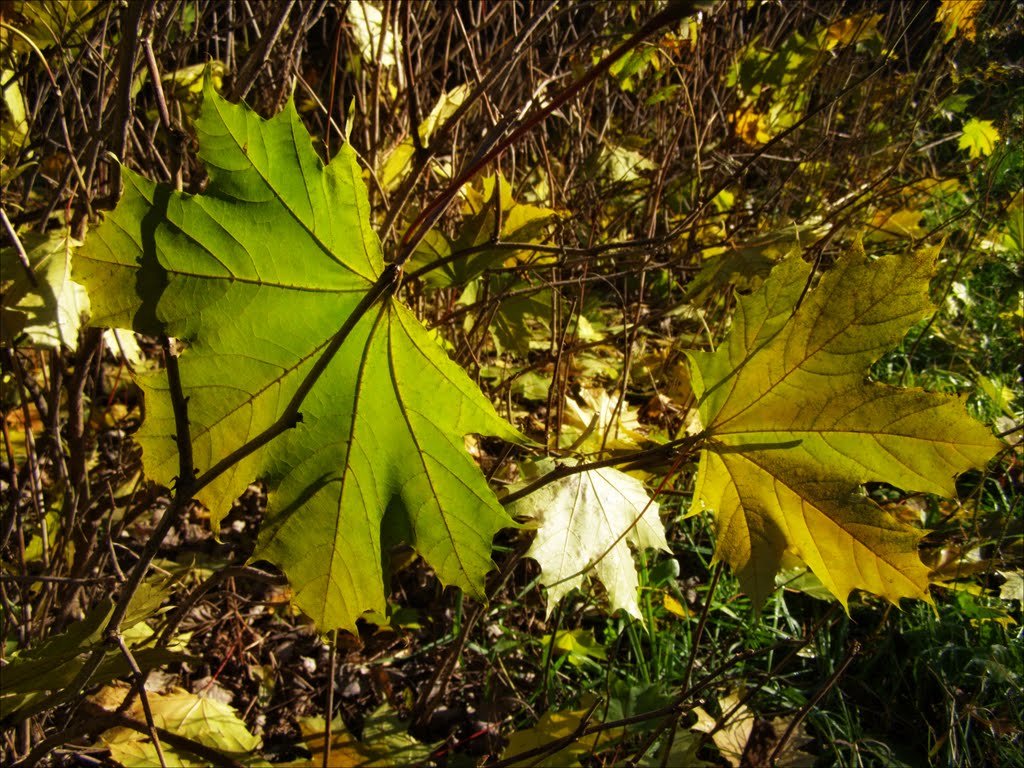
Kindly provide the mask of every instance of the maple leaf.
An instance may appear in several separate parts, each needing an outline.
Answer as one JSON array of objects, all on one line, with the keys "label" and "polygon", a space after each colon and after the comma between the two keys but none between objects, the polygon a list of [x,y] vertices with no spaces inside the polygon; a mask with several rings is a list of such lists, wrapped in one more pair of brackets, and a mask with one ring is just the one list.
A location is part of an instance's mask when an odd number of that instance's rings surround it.
[{"label": "maple leaf", "polygon": [[[587,716],[591,715],[590,723],[600,722],[600,718],[594,718],[595,713],[600,715],[599,700],[592,694],[583,694],[578,709],[547,712],[541,716],[535,726],[512,733],[502,754],[502,760],[509,760],[518,755],[548,746],[577,732]],[[512,766],[529,766],[533,768],[562,768],[579,765],[580,758],[593,753],[621,738],[624,732],[623,728],[611,728],[573,741],[556,751],[514,762]]]},{"label": "maple leaf", "polygon": [[936,11],[935,21],[941,23],[944,35],[943,42],[948,42],[958,35],[971,41],[975,40],[977,31],[976,27],[978,15],[984,6],[983,0],[942,0],[940,7]]},{"label": "maple leaf", "polygon": [[756,146],[766,143],[771,140],[772,136],[769,132],[769,116],[758,112],[751,104],[735,112],[731,117],[736,135],[750,146]]},{"label": "maple leaf", "polygon": [[[483,273],[488,268],[500,265],[511,267],[521,261],[535,263],[551,257],[541,257],[528,249],[512,251],[494,247],[494,236],[505,242],[524,243],[541,242],[549,225],[565,214],[556,210],[519,201],[514,198],[511,185],[500,172],[483,178],[479,190],[469,184],[461,190],[464,218],[457,238],[451,240],[437,229],[431,230],[423,242],[412,255],[407,266],[409,273],[415,274],[428,265],[461,254],[459,258],[442,264],[423,275],[426,282],[436,287],[466,284]],[[541,309],[545,314],[550,311],[550,303]],[[494,229],[499,222],[501,226],[499,233]]]},{"label": "maple leaf", "polygon": [[730,336],[715,353],[689,352],[701,419],[710,437],[701,457],[691,515],[706,507],[714,510],[718,533],[716,558],[728,562],[758,605],[772,591],[784,552],[801,559],[841,602],[857,587],[896,601],[903,596],[927,599],[928,571],[916,552],[921,531],[892,517],[858,491],[861,484],[875,480],[906,489],[955,496],[954,477],[969,468],[983,466],[1001,444],[965,413],[962,398],[864,382],[866,368],[899,340],[913,323],[934,311],[927,292],[935,252],[934,248],[906,258],[888,257],[871,262],[859,251],[845,256],[800,303],[811,268],[797,256],[781,263],[758,290],[740,300]]},{"label": "maple leaf", "polygon": [[536,537],[526,555],[539,563],[542,571],[541,580],[548,592],[548,615],[556,603],[573,589],[582,586],[584,571],[590,572],[604,584],[612,611],[622,609],[642,622],[637,597],[639,584],[629,545],[669,550],[658,512],[659,505],[652,501],[640,481],[618,470],[604,468],[577,473],[550,483],[511,505],[510,513],[539,518]]},{"label": "maple leaf", "polygon": [[[265,122],[245,106],[224,102],[208,83],[196,130],[211,182],[203,195],[181,195],[125,170],[124,198],[84,245],[77,272],[94,297],[94,323],[183,338],[180,370],[189,413],[195,463],[201,473],[274,424],[310,370],[384,270],[380,246],[371,228],[367,195],[352,148],[345,146],[327,167],[321,163],[291,101],[281,114]],[[215,531],[234,500],[254,478],[267,482],[268,510],[253,557],[277,564],[290,579],[296,604],[323,629],[354,627],[364,611],[385,612],[386,557],[394,544],[410,543],[444,581],[481,595],[494,533],[512,524],[465,449],[464,434],[481,433],[521,439],[402,303],[388,297],[360,317],[301,404],[302,423],[234,465],[196,495],[211,511]],[[165,373],[141,376],[147,416],[138,435],[148,476],[168,486],[178,472],[175,425]]]},{"label": "maple leaf", "polygon": [[542,646],[546,649],[550,646],[555,657],[567,656],[569,663],[575,666],[582,666],[593,660],[607,660],[607,653],[604,647],[594,636],[592,630],[572,629],[570,630],[560,630],[551,635],[545,635],[541,638]]},{"label": "maple leaf", "polygon": [[[392,150],[381,157],[378,164],[377,176],[382,188],[390,192],[397,188],[407,177],[412,168],[415,155],[415,143],[412,136],[406,136]],[[417,130],[422,146],[429,146],[432,137],[437,129],[444,125],[446,121],[454,115],[470,93],[468,84],[462,84],[442,94],[428,115],[420,123]],[[437,230],[430,230],[429,234],[444,239]],[[349,13],[359,13],[358,9],[353,11],[354,6],[349,6]]]},{"label": "maple leaf", "polygon": [[320,768],[325,765],[329,768],[383,767],[420,765],[429,760],[432,750],[430,746],[421,743],[408,734],[406,726],[388,704],[384,704],[368,715],[363,726],[363,737],[359,741],[348,731],[339,717],[332,722],[330,756],[325,764],[326,738],[325,720],[321,717],[308,717],[300,720],[299,725],[305,745],[312,754],[309,760],[287,763],[295,768]]},{"label": "maple leaf", "polygon": [[[722,758],[735,768],[744,765],[768,765],[782,736],[788,732],[790,723],[783,718],[761,719],[743,703],[738,693],[730,692],[718,700],[722,713],[731,713],[726,721],[721,724],[700,706],[693,709],[699,720],[691,727],[694,731],[712,734],[712,739]],[[786,743],[770,764],[782,768],[811,768],[815,763],[815,757],[799,748],[812,740],[801,722],[789,735]]]},{"label": "maple leaf", "polygon": [[634,450],[647,439],[638,417],[638,409],[627,404],[618,392],[610,393],[601,388],[590,389],[582,387],[579,397],[582,403],[567,395],[565,401],[563,432],[560,437],[564,447],[584,453],[600,453],[604,451],[615,451]]},{"label": "maple leaf", "polygon": [[73,351],[77,349],[78,333],[82,317],[89,314],[89,299],[83,287],[71,280],[72,252],[81,244],[65,230],[56,230],[46,234],[30,232],[20,236],[34,277],[34,283],[19,260],[15,248],[4,248],[0,253],[0,314],[3,340],[10,342],[23,333],[30,345],[60,349],[62,345]]},{"label": "maple leaf", "polygon": [[924,217],[924,212],[909,208],[904,208],[897,210],[887,210],[883,209],[876,212],[869,223],[871,231],[865,239],[882,241],[900,238],[920,238],[927,234],[927,230],[921,226],[921,221]]},{"label": "maple leaf", "polygon": [[962,150],[967,150],[971,159],[976,159],[980,157],[991,155],[1000,139],[1000,134],[994,126],[993,121],[973,118],[963,124],[962,133],[958,141],[958,147]]},{"label": "maple leaf", "polygon": [[[250,732],[235,710],[227,704],[177,688],[164,692],[148,692],[147,698],[154,725],[236,758],[247,758],[260,747],[262,740]],[[143,768],[161,764],[156,748],[147,735],[126,727],[118,726],[103,733],[99,739],[109,749],[114,760],[126,768]],[[182,768],[198,767],[208,764],[207,759],[197,757],[184,750],[177,750],[162,740],[162,751],[167,765]],[[129,688],[126,684],[118,683],[100,690],[93,700],[108,711],[118,710]],[[136,699],[126,713],[138,721],[145,722],[146,716],[140,701]]]}]

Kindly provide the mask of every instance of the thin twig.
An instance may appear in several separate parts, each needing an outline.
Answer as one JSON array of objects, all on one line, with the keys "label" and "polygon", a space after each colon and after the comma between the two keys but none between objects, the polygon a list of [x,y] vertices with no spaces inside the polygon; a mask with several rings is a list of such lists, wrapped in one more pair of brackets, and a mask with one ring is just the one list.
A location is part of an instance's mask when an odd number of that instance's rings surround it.
[{"label": "thin twig", "polygon": [[413,707],[412,721],[419,726],[426,726],[432,703],[442,696],[470,634],[479,620],[485,613],[491,599],[503,588],[527,550],[528,543],[523,543],[505,564],[489,591],[490,595],[486,599],[475,602],[464,620],[458,636],[449,650],[443,662],[437,666],[429,681],[421,690],[420,695]]},{"label": "thin twig", "polygon": [[332,728],[337,657],[337,630],[331,630],[329,644],[329,657],[326,706],[325,711],[324,751],[322,764],[323,768],[330,768],[331,764],[332,734]]},{"label": "thin twig", "polygon": [[791,720],[772,752],[768,760],[768,766],[775,766],[778,759],[784,750],[789,740],[796,729],[809,713],[835,685],[845,673],[849,666],[860,653],[861,645],[855,640],[850,650],[846,657],[835,671]]},{"label": "thin twig", "polygon": [[691,647],[686,669],[683,679],[683,689],[686,690],[689,686],[693,668],[696,660],[697,652],[707,620],[717,584],[724,569],[724,562],[720,561],[715,567],[701,613],[697,628],[691,639]]},{"label": "thin twig", "polygon": [[24,269],[28,279],[33,288],[38,288],[39,284],[38,280],[33,270],[26,251],[17,233],[8,216],[4,206],[0,206],[0,219],[8,235],[11,239],[20,263]]},{"label": "thin twig", "polygon": [[145,685],[146,678],[124,640],[123,636],[118,632],[113,635],[112,641],[118,646],[128,665],[135,683],[136,691],[142,707],[149,736],[151,740],[161,768],[167,768],[167,764],[160,741]]},{"label": "thin twig", "polygon": [[170,616],[161,632],[160,643],[164,645],[170,643],[179,625],[190,612],[202,597],[226,580],[234,578],[246,578],[268,584],[279,585],[287,584],[286,577],[265,572],[253,567],[241,565],[242,566],[232,566],[216,571],[185,598]]},{"label": "thin twig", "polygon": [[239,101],[245,98],[269,58],[271,49],[276,43],[295,4],[296,0],[290,0],[278,15],[271,30],[260,37],[258,45],[250,54],[239,70],[230,93],[230,100]]},{"label": "thin twig", "polygon": [[691,14],[694,3],[690,0],[679,0],[654,16],[634,35],[617,47],[584,75],[525,118],[499,142],[461,172],[425,208],[409,227],[403,237],[395,263],[403,264],[449,206],[463,185],[484,167],[555,112],[574,98],[606,72],[622,57],[660,29]]}]

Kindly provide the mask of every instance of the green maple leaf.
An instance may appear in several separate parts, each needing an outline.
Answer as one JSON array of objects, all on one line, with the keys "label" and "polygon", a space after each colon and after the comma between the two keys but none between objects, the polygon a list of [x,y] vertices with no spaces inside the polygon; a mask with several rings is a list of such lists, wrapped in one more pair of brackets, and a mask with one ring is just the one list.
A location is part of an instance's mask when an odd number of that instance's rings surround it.
[{"label": "green maple leaf", "polygon": [[759,290],[740,300],[730,337],[715,353],[690,353],[693,384],[702,421],[709,433],[708,449],[702,452],[691,514],[706,507],[715,511],[718,533],[716,558],[730,563],[758,605],[772,591],[784,552],[805,562],[831,593],[844,603],[853,588],[866,589],[895,602],[902,597],[927,598],[928,570],[916,553],[921,531],[896,520],[859,492],[861,483],[882,481],[904,489],[954,496],[954,476],[972,467],[983,466],[1001,444],[965,413],[961,398],[864,382],[868,366],[903,337],[910,325],[934,311],[927,292],[935,250],[907,258],[889,257],[870,262],[860,253],[847,254],[800,302],[811,268],[797,256],[779,264]]},{"label": "green maple leaf", "polygon": [[[379,243],[370,226],[367,196],[353,150],[346,145],[326,168],[320,161],[292,103],[271,121],[221,99],[207,82],[196,133],[211,182],[203,195],[181,195],[125,170],[124,198],[83,247],[76,272],[94,297],[94,323],[177,337],[187,345],[179,360],[197,469],[204,472],[276,421],[312,367],[384,270]],[[277,563],[291,580],[295,601],[322,629],[353,628],[363,611],[385,612],[386,557],[393,544],[410,543],[446,582],[480,595],[496,530],[513,525],[465,450],[464,434],[482,433],[521,439],[400,302],[387,297],[360,317],[301,405],[302,423],[234,465],[197,495],[212,512],[214,530],[235,499],[254,478],[266,481],[270,502],[253,558]],[[147,417],[138,435],[148,476],[169,485],[178,472],[174,422],[166,376],[142,376]]]}]

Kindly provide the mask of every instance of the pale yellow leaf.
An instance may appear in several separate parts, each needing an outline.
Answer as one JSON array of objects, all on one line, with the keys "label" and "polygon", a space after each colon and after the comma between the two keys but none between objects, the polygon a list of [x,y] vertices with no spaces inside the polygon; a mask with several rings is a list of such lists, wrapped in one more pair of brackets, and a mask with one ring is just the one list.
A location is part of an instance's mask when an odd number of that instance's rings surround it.
[{"label": "pale yellow leaf", "polygon": [[740,766],[743,753],[755,721],[755,715],[744,704],[736,708],[740,697],[735,693],[729,693],[718,701],[723,713],[730,716],[721,729],[715,730],[718,720],[710,715],[702,707],[696,707],[694,711],[698,718],[697,723],[692,726],[693,730],[706,733],[712,733],[712,739],[724,759],[735,768]]},{"label": "pale yellow leaf", "polygon": [[563,416],[563,432],[560,446],[566,448],[571,446],[573,450],[583,454],[635,449],[647,439],[639,420],[639,410],[627,404],[617,392],[610,393],[603,389],[591,389],[585,388],[580,391],[579,400],[567,396]]},{"label": "pale yellow leaf", "polygon": [[365,0],[351,0],[347,7],[347,21],[362,58],[367,64],[376,62],[383,67],[391,67],[395,66],[401,53],[401,43],[392,30],[383,28],[383,15],[379,7]]},{"label": "pale yellow leaf", "polygon": [[72,254],[81,244],[65,230],[55,230],[44,235],[33,232],[22,234],[21,239],[35,279],[34,286],[14,249],[6,247],[0,250],[0,316],[5,340],[9,341],[20,335],[24,336],[30,345],[58,349],[63,346],[73,351],[77,348],[78,334],[83,318],[88,316],[90,305],[86,290],[71,278]]},{"label": "pale yellow leaf", "polygon": [[[219,701],[175,688],[166,693],[149,692],[147,696],[154,723],[157,727],[185,737],[237,759],[242,759],[252,755],[261,746],[261,739],[250,732],[233,708]],[[116,727],[103,733],[100,738],[115,760],[126,768],[149,768],[159,764],[155,748],[147,735],[126,727]],[[199,768],[207,764],[205,760],[183,750],[176,750],[162,742],[161,747],[168,766],[183,768]],[[117,709],[128,689],[124,684],[116,684],[102,689],[94,700],[106,709]],[[139,721],[145,722],[145,714],[140,701],[136,700],[126,714]]]},{"label": "pale yellow leaf", "polygon": [[715,730],[718,720],[699,707],[694,709],[699,721],[691,728],[699,732],[712,733],[712,739],[724,759],[735,768],[745,765],[754,766],[769,765],[769,758],[775,755],[775,760],[770,764],[779,768],[811,768],[815,763],[814,756],[799,749],[812,739],[802,722],[793,729],[782,748],[775,753],[781,739],[789,729],[790,722],[783,718],[761,719],[744,704],[739,704],[740,696],[732,691],[719,700],[721,710],[728,718],[722,728]]},{"label": "pale yellow leaf", "polygon": [[620,471],[605,468],[575,474],[549,484],[512,505],[511,513],[539,519],[536,537],[526,555],[540,562],[542,572],[541,581],[548,589],[548,615],[559,600],[575,588],[582,587],[585,573],[600,581],[606,589],[611,610],[621,609],[642,622],[638,601],[639,583],[630,547],[668,550],[663,526],[658,515],[658,504],[652,501],[640,481]]}]

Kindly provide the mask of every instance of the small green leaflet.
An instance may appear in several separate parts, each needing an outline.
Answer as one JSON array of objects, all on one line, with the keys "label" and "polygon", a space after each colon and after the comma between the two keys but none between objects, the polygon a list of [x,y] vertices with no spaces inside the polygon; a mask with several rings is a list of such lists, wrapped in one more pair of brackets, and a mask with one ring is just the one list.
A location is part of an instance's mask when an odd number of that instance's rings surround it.
[{"label": "small green leaflet", "polygon": [[[83,246],[75,273],[93,296],[94,323],[180,338],[187,346],[179,359],[197,469],[207,469],[274,423],[318,357],[383,271],[381,248],[370,226],[367,196],[353,150],[346,145],[326,168],[317,156],[292,102],[270,121],[220,98],[207,81],[196,131],[211,183],[202,195],[179,194],[125,170],[125,196]],[[290,579],[296,604],[324,630],[352,629],[365,611],[385,612],[386,566],[391,547],[404,542],[416,548],[443,581],[479,595],[491,563],[492,536],[512,524],[465,449],[464,434],[478,433],[522,440],[402,303],[388,299],[372,307],[357,323],[301,406],[302,423],[235,465],[197,495],[210,510],[215,531],[234,500],[254,478],[266,482],[270,501],[253,559],[275,562]],[[138,435],[148,476],[169,486],[178,472],[174,421],[165,374],[141,375],[147,417]]]},{"label": "small green leaflet", "polygon": [[871,262],[858,249],[847,255],[805,295],[811,267],[796,256],[781,263],[758,290],[740,299],[729,338],[714,353],[690,352],[693,385],[709,440],[701,458],[691,514],[708,507],[715,512],[718,534],[716,558],[731,564],[757,605],[772,591],[785,554],[804,562],[836,598],[845,603],[852,589],[868,590],[896,602],[902,597],[927,598],[929,572],[916,553],[922,532],[895,519],[859,492],[860,484],[879,480],[904,489],[954,496],[956,474],[985,464],[1001,446],[986,428],[966,415],[962,398],[864,382],[868,366],[901,339],[912,324],[934,311],[927,294],[936,248],[909,257],[887,257]]},{"label": "small green leaflet", "polygon": [[592,631],[580,629],[568,629],[545,635],[541,639],[542,646],[546,649],[551,648],[551,653],[556,657],[567,656],[570,664],[574,666],[581,666],[598,661],[603,661],[607,659],[606,649],[600,641],[596,640]]}]

